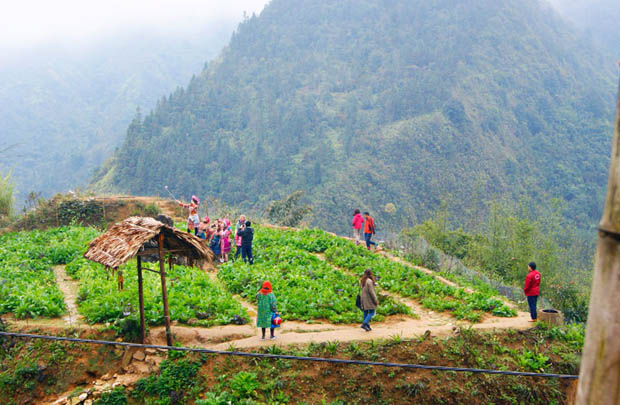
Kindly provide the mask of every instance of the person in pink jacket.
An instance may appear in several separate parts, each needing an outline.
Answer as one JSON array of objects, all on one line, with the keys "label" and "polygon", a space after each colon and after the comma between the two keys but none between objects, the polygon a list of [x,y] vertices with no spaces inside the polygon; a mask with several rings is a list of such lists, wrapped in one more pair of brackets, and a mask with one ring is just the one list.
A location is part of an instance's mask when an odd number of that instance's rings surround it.
[{"label": "person in pink jacket", "polygon": [[353,232],[353,236],[356,242],[356,244],[360,244],[361,235],[361,231],[362,225],[364,221],[363,217],[361,214],[359,209],[355,209],[354,212],[352,223]]},{"label": "person in pink jacket", "polygon": [[230,235],[232,232],[228,218],[222,220],[223,225],[222,230],[220,234],[221,250],[221,257],[220,262],[228,262],[228,254],[231,250]]}]

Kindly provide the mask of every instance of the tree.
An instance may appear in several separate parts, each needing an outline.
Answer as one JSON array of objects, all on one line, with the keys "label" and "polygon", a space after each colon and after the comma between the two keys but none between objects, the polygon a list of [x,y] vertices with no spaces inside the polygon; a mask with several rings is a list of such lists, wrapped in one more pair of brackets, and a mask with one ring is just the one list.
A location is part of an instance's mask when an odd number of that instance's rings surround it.
[{"label": "tree", "polygon": [[14,202],[14,184],[11,179],[11,175],[7,173],[7,175],[3,177],[0,174],[0,217],[5,216],[9,216],[13,214]]},{"label": "tree", "polygon": [[284,226],[294,227],[298,226],[305,216],[313,211],[312,207],[309,205],[300,205],[299,201],[304,194],[304,191],[299,190],[280,200],[272,201],[266,209],[266,213],[269,219],[277,224]]}]

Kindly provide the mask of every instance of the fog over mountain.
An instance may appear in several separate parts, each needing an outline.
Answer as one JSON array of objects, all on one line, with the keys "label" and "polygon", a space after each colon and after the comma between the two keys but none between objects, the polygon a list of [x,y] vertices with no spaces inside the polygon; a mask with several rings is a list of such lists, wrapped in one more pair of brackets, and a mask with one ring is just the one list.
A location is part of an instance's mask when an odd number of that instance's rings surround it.
[{"label": "fog over mountain", "polygon": [[549,0],[556,9],[565,17],[587,32],[598,42],[612,51],[614,57],[620,58],[620,1],[616,0]]},{"label": "fog over mountain", "polygon": [[224,7],[213,8],[213,2],[182,0],[173,3],[165,0],[124,2],[113,0],[103,3],[80,2],[72,0],[60,0],[54,3],[36,2],[17,3],[6,6],[0,19],[3,29],[0,39],[0,150],[9,149],[0,156],[0,174],[10,172],[17,188],[17,207],[22,206],[25,194],[33,190],[47,195],[85,185],[93,170],[119,145],[137,108],[147,113],[161,97],[188,83],[194,73],[199,73],[208,61],[215,57],[230,38],[232,32],[243,16],[243,11],[259,11],[267,0],[233,0]]}]

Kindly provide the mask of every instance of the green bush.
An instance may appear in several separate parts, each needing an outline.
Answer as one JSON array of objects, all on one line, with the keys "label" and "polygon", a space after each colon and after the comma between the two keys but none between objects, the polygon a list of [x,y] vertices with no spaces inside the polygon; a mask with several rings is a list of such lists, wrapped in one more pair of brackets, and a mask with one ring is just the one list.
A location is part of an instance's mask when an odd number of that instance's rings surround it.
[{"label": "green bush", "polygon": [[128,399],[124,387],[118,387],[112,390],[102,393],[100,397],[95,401],[95,405],[124,405],[128,404]]}]

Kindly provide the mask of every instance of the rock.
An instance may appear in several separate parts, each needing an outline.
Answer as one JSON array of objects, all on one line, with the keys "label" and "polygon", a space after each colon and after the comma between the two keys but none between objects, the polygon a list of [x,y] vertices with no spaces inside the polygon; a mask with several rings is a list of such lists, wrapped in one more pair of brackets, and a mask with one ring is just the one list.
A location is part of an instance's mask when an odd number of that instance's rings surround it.
[{"label": "rock", "polygon": [[131,350],[126,350],[124,354],[123,355],[121,362],[121,368],[128,368],[126,367],[130,364],[133,354]]},{"label": "rock", "polygon": [[71,405],[78,405],[83,401],[78,398],[80,397],[73,397],[69,399],[68,404]]},{"label": "rock", "polygon": [[146,363],[150,365],[155,367],[159,366],[159,365],[163,359],[162,357],[158,356],[148,356],[145,360]]},{"label": "rock", "polygon": [[245,319],[242,317],[238,315],[234,315],[230,322],[233,324],[238,325],[243,325],[247,323]]},{"label": "rock", "polygon": [[80,402],[85,401],[88,397],[88,393],[85,392],[81,394],[78,397],[78,398]]},{"label": "rock", "polygon": [[145,348],[145,353],[149,355],[152,355],[156,353],[157,351],[155,349],[147,348],[146,350]]},{"label": "rock", "polygon": [[107,373],[101,376],[101,380],[106,381],[111,380],[112,378],[109,373]]},{"label": "rock", "polygon": [[84,403],[84,405],[93,405],[93,400],[91,399],[87,399]]},{"label": "rock", "polygon": [[133,359],[140,361],[144,361],[144,360],[146,356],[144,352],[140,350],[137,350],[133,355]]},{"label": "rock", "polygon": [[119,382],[116,382],[112,384],[112,389],[116,389],[115,388],[123,386],[124,385]]},{"label": "rock", "polygon": [[177,320],[173,320],[171,323],[172,326],[176,326],[178,325],[178,321]]},{"label": "rock", "polygon": [[67,403],[67,397],[62,397],[58,399],[52,404],[55,405],[63,405]]},{"label": "rock", "polygon": [[198,322],[199,321],[195,318],[190,318],[187,322],[188,325],[193,326],[197,324]]}]

